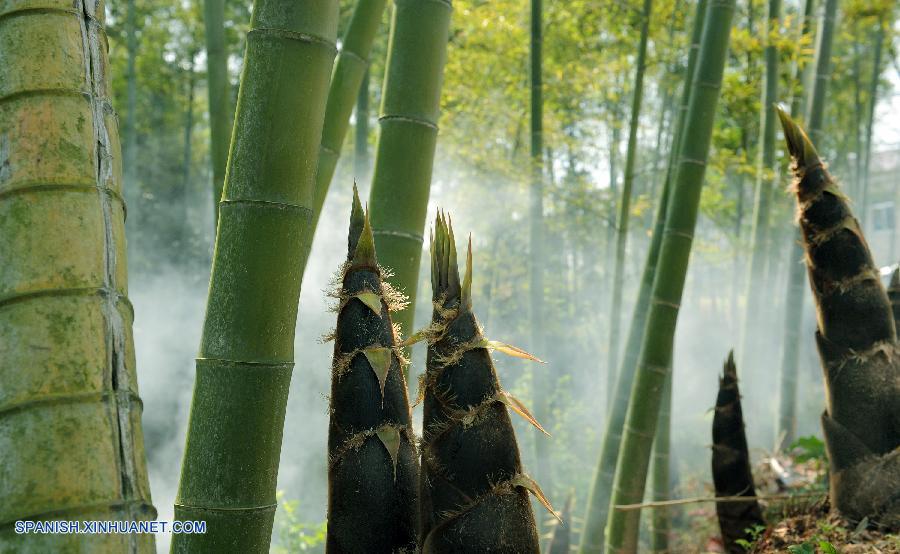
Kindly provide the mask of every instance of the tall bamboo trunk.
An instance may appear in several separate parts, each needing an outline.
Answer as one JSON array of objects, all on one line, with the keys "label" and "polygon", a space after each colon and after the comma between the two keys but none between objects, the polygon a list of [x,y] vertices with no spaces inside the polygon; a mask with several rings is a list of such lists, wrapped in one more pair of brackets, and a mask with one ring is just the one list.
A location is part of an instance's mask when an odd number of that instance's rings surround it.
[{"label": "tall bamboo trunk", "polygon": [[885,33],[883,21],[879,21],[875,39],[875,44],[873,62],[873,67],[870,84],[868,110],[866,123],[865,152],[861,206],[862,215],[861,219],[864,230],[868,221],[869,198],[869,186],[871,171],[872,143],[875,111],[877,103],[881,69],[881,60]]},{"label": "tall bamboo trunk", "polygon": [[410,306],[396,314],[393,320],[408,332],[412,329],[425,222],[437,137],[440,99],[452,7],[449,0],[395,0],[392,19],[379,121],[380,129],[369,203],[371,220],[381,263],[394,271],[395,276],[387,280],[409,297]]},{"label": "tall bamboo trunk", "polygon": [[228,55],[226,47],[224,20],[225,0],[204,0],[204,22],[207,62],[207,87],[210,135],[210,154],[212,170],[212,185],[214,216],[214,224],[218,223],[219,205],[222,197],[232,129],[233,115],[230,98],[230,81],[228,73]]},{"label": "tall bamboo trunk", "polygon": [[318,222],[340,155],[354,105],[360,93],[364,77],[367,73],[372,46],[379,27],[387,0],[358,0],[349,24],[341,42],[341,49],[337,57],[331,78],[317,166],[310,227],[311,231],[306,238],[301,259],[301,270],[306,268]]},{"label": "tall bamboo trunk", "polygon": [[[579,549],[582,554],[603,553],[605,527],[616,462],[618,456],[630,393],[637,366],[640,347],[650,303],[650,293],[656,271],[659,252],[667,213],[673,163],[676,154],[670,150],[668,168],[657,209],[651,243],[648,249],[637,299],[634,307],[624,354],[616,382],[613,401],[608,410],[601,452],[592,482]],[[671,149],[676,150],[680,142],[690,97],[701,37],[709,0],[699,0],[696,7],[689,54]]]},{"label": "tall bamboo trunk", "polygon": [[422,551],[434,553],[455,552],[494,552],[539,553],[538,535],[528,496],[530,490],[547,505],[539,488],[523,471],[518,448],[507,406],[534,421],[521,403],[501,388],[488,348],[491,343],[485,339],[472,310],[471,286],[472,280],[471,241],[467,255],[465,276],[460,283],[454,237],[446,219],[439,214],[431,244],[432,261],[433,319],[426,333],[428,343],[427,370],[422,382],[424,397],[421,494],[422,508]]},{"label": "tall bamboo trunk", "polygon": [[728,49],[732,18],[735,7],[735,0],[710,0],[693,85],[669,201],[668,212],[652,289],[649,312],[627,414],[608,517],[605,550],[610,554],[622,552],[631,553],[637,551],[640,511],[622,511],[613,509],[615,505],[639,503],[643,498],[653,439],[656,429],[663,386],[669,374],[676,322],[685,282],[718,100]]},{"label": "tall bamboo trunk", "polygon": [[207,534],[175,534],[172,543],[172,552],[268,552],[276,503],[275,492],[285,410],[294,356],[293,345],[301,278],[300,261],[303,242],[308,234],[315,174],[329,75],[335,51],[338,6],[335,0],[301,4],[288,0],[256,0],[253,10],[220,214],[208,300],[175,513],[175,518],[207,521]]},{"label": "tall bamboo trunk", "polygon": [[[609,388],[613,390],[619,361],[620,326],[624,276],[624,270],[634,177],[641,107],[643,94],[643,87],[650,22],[653,4],[653,0],[644,0],[640,18],[640,38],[637,54],[626,157],[624,171],[624,178],[618,208],[618,215],[615,228],[616,242],[612,288],[607,366]],[[612,397],[609,391],[606,396]]]},{"label": "tall bamboo trunk", "polygon": [[[780,393],[777,431],[783,445],[790,445],[795,438],[798,367],[804,304],[805,302],[803,252],[799,230],[792,232],[793,242],[790,249],[787,298],[785,304],[784,329],[780,382]],[[825,19],[819,27],[814,65],[815,77],[808,100],[794,102],[792,106],[797,114],[803,105],[809,108],[805,119],[814,137],[822,137],[825,100],[831,72],[831,54],[834,30],[834,13],[828,14],[826,5]],[[806,10],[809,15],[812,9],[813,0],[808,0]],[[810,25],[804,24],[808,33]]]},{"label": "tall bamboo trunk", "polygon": [[0,261],[0,499],[0,551],[22,553],[71,552],[155,552],[152,534],[16,534],[15,521],[97,520],[127,523],[157,519],[150,495],[141,427],[142,404],[138,394],[132,331],[133,309],[127,295],[127,268],[122,187],[122,161],[116,115],[110,103],[104,5],[100,1],[53,3],[37,0],[0,4]]},{"label": "tall bamboo trunk", "polygon": [[761,147],[758,161],[751,236],[751,258],[745,293],[746,303],[741,334],[739,357],[744,367],[755,367],[765,339],[766,326],[761,316],[764,311],[758,309],[770,284],[767,279],[767,266],[771,260],[770,235],[770,213],[774,186],[775,146],[776,119],[774,109],[778,96],[779,69],[778,65],[779,53],[776,42],[780,19],[781,0],[768,0],[768,17],[765,28],[766,46],[764,55],[766,60],[765,83],[762,98],[760,136]]},{"label": "tall bamboo trunk", "polygon": [[[538,351],[543,350],[544,328],[544,278],[543,269],[546,262],[544,255],[543,193],[544,183],[543,140],[542,57],[542,0],[531,0],[530,42],[530,134],[531,180],[529,192],[529,296],[531,339],[530,348]],[[555,383],[552,373],[538,369],[533,372],[534,390],[532,394],[536,416],[540,421],[549,422],[550,416],[549,400],[554,395]],[[534,443],[537,466],[537,476],[549,490],[553,490],[553,479],[548,442],[537,439]]]},{"label": "tall bamboo trunk", "polygon": [[900,528],[900,501],[896,493],[900,475],[900,357],[897,351],[897,335],[891,306],[860,228],[845,198],[823,164],[813,144],[787,114],[779,112],[792,159],[801,230],[806,256],[810,283],[817,307],[818,323],[816,337],[824,371],[826,388],[826,409],[822,416],[826,447],[830,463],[830,498],[833,506],[852,522],[867,518],[890,529]]},{"label": "tall bamboo trunk", "polygon": [[403,361],[390,316],[391,311],[402,307],[402,299],[384,283],[376,257],[371,229],[355,190],[348,242],[348,257],[341,269],[341,285],[334,295],[338,301],[329,414],[329,483],[326,551],[331,554],[374,552],[413,552],[418,544],[418,462],[405,379],[401,367]]},{"label": "tall bamboo trunk", "polygon": [[[669,500],[670,490],[671,415],[672,399],[672,379],[671,374],[665,383],[660,409],[658,426],[653,446],[652,481],[652,500],[657,501]],[[652,512],[650,543],[650,552],[666,553],[670,550],[669,545],[670,521],[669,512],[665,509],[657,509]]]},{"label": "tall bamboo trunk", "polygon": [[731,352],[724,366],[723,376],[719,380],[719,387],[712,426],[712,473],[716,497],[746,496],[754,499],[746,502],[716,502],[716,510],[725,550],[729,554],[744,554],[746,550],[739,541],[751,542],[754,527],[765,525],[759,503],[755,499],[756,494],[746,436],[736,367]]},{"label": "tall bamboo trunk", "polygon": [[355,115],[354,160],[354,169],[355,179],[359,181],[363,181],[368,177],[369,165],[369,149],[368,145],[369,129],[369,120],[370,72],[368,69],[364,74],[363,79],[360,85],[356,104]]}]

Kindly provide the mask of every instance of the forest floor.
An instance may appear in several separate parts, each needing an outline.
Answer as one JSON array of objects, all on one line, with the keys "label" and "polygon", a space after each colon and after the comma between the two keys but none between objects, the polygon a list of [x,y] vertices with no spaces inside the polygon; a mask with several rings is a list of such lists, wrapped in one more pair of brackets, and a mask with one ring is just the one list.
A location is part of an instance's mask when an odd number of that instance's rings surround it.
[{"label": "forest floor", "polygon": [[792,554],[865,554],[900,554],[900,535],[884,535],[876,530],[868,529],[865,521],[856,526],[851,525],[837,516],[827,513],[826,506],[822,506],[818,511],[788,518],[770,526],[757,541],[750,553],[755,554],[771,554],[788,552]]}]

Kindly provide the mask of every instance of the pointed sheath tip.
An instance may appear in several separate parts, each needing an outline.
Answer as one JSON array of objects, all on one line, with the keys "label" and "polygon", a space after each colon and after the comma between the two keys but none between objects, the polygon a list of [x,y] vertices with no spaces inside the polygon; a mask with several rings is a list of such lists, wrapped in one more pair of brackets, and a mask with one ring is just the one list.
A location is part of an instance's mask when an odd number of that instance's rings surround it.
[{"label": "pointed sheath tip", "polygon": [[735,382],[737,379],[737,370],[734,358],[734,352],[735,351],[731,350],[726,361],[724,365],[723,378],[723,382]]},{"label": "pointed sheath tip", "polygon": [[377,267],[377,261],[375,249],[374,237],[370,222],[369,214],[366,208],[363,218],[363,223],[354,252],[352,262],[354,266],[362,266]]},{"label": "pointed sheath tip", "polygon": [[348,238],[348,260],[352,259],[355,253],[359,239],[365,224],[365,217],[358,193],[356,183],[354,180],[353,191],[353,197]]},{"label": "pointed sheath tip", "polygon": [[805,132],[781,106],[776,105],[775,109],[781,123],[789,153],[794,160],[797,168],[807,168],[819,163],[818,152]]},{"label": "pointed sheath tip", "polygon": [[471,311],[472,305],[472,297],[471,293],[472,283],[472,239],[470,234],[468,238],[465,273],[462,284],[461,295],[461,308],[466,311]]}]

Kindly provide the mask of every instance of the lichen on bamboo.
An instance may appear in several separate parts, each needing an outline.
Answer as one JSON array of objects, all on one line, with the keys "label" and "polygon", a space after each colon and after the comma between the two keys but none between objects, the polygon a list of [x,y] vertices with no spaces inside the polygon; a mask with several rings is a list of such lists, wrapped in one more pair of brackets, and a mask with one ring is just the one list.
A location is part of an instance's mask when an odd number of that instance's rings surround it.
[{"label": "lichen on bamboo", "polygon": [[825,375],[826,389],[826,409],[822,416],[826,446],[831,466],[830,489],[832,505],[851,521],[867,520],[892,528],[900,527],[900,419],[900,362],[892,307],[880,279],[861,229],[837,183],[832,177],[805,132],[783,111],[779,112],[788,148],[793,159],[794,191],[797,197],[799,220],[810,281],[817,310],[816,338]]},{"label": "lichen on bamboo", "polygon": [[418,543],[418,470],[416,440],[412,432],[410,411],[397,334],[391,320],[392,303],[397,302],[396,293],[389,292],[377,262],[371,227],[354,188],[354,199],[348,243],[348,257],[341,269],[341,285],[334,295],[340,299],[334,341],[329,432],[329,485],[327,550],[330,554],[366,552],[412,552]]},{"label": "lichen on bamboo", "polygon": [[472,310],[471,286],[472,278],[471,239],[468,247],[464,279],[460,281],[453,232],[448,218],[439,213],[431,240],[431,275],[434,307],[432,323],[421,335],[428,343],[426,376],[422,381],[424,400],[421,495],[422,549],[428,552],[490,551],[495,552],[539,552],[537,529],[528,498],[529,491],[549,509],[549,503],[536,483],[524,473],[512,424],[505,407],[509,406],[537,425],[522,404],[502,390],[490,354],[490,341],[486,340]]}]

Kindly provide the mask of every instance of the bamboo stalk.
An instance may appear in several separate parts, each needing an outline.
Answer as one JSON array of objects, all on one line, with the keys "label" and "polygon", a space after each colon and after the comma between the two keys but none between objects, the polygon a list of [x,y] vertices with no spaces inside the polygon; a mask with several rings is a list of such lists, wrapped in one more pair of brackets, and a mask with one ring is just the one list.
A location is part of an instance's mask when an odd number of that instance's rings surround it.
[{"label": "bamboo stalk", "polygon": [[210,154],[212,169],[213,189],[214,225],[218,224],[219,204],[222,197],[233,119],[233,112],[230,104],[230,82],[228,72],[228,55],[226,47],[224,20],[225,0],[204,0],[204,24],[207,59],[207,84],[210,138]]},{"label": "bamboo stalk", "polygon": [[650,302],[650,293],[656,271],[658,256],[667,212],[674,154],[680,144],[687,108],[690,100],[691,88],[707,8],[709,0],[699,0],[697,4],[683,89],[679,107],[668,168],[655,218],[654,228],[643,271],[638,295],[633,312],[624,354],[616,383],[612,406],[608,410],[601,453],[594,475],[585,516],[585,528],[582,534],[579,549],[582,554],[602,553],[606,520],[614,475],[630,393],[637,365],[640,346]]},{"label": "bamboo stalk", "polygon": [[623,183],[618,209],[618,216],[615,227],[616,241],[610,315],[610,320],[607,365],[609,389],[614,389],[619,360],[620,336],[620,325],[624,278],[624,268],[631,208],[631,199],[634,180],[641,106],[643,97],[643,85],[650,25],[653,4],[653,0],[644,0],[640,18],[640,36],[637,54],[627,147]]},{"label": "bamboo stalk", "polygon": [[[671,366],[672,346],[679,307],[683,292],[716,110],[728,49],[732,18],[735,7],[735,0],[710,0],[684,129],[658,261],[658,269],[654,278],[649,311],[618,459],[611,505],[632,503],[643,498],[651,448],[658,418],[662,390]],[[608,515],[605,551],[611,554],[637,552],[639,513],[612,511]]]},{"label": "bamboo stalk", "polygon": [[[660,411],[658,427],[653,445],[652,474],[652,497],[654,501],[664,501],[668,499],[670,492],[670,450],[672,391],[672,379],[671,373],[665,384]],[[667,513],[660,511],[653,514],[651,524],[650,548],[652,552],[665,553],[669,551],[669,544],[670,520]]]},{"label": "bamboo stalk", "polygon": [[122,168],[117,118],[111,104],[104,5],[98,0],[59,2],[24,0],[0,4],[0,485],[0,551],[28,553],[63,552],[155,552],[152,534],[17,534],[16,521],[91,520],[130,522],[157,519],[151,500],[141,426],[142,403],[138,393],[132,330],[133,308],[128,298]]},{"label": "bamboo stalk", "polygon": [[294,356],[293,345],[301,277],[300,263],[303,243],[310,231],[315,165],[319,149],[329,74],[334,56],[338,9],[336,0],[300,4],[287,0],[257,0],[254,4],[219,221],[208,300],[175,513],[176,519],[207,521],[207,534],[175,534],[172,543],[172,552],[268,552],[275,509],[275,491],[285,410]]},{"label": "bamboo stalk", "polygon": [[396,0],[392,18],[379,122],[380,134],[376,148],[375,164],[369,203],[370,213],[376,244],[382,263],[394,271],[394,277],[389,279],[390,284],[408,296],[410,304],[408,308],[397,313],[393,320],[408,332],[412,329],[425,222],[438,129],[439,106],[452,7],[449,0]]},{"label": "bamboo stalk", "polygon": [[374,39],[380,24],[387,0],[358,0],[346,31],[341,40],[341,48],[337,56],[330,82],[316,172],[310,228],[304,243],[301,261],[303,271],[307,264],[319,218],[337,165],[349,125],[349,120],[369,66],[369,60]]},{"label": "bamboo stalk", "polygon": [[405,379],[401,367],[403,362],[390,315],[391,311],[402,307],[402,299],[383,282],[376,256],[371,228],[355,189],[349,236],[347,262],[341,267],[342,281],[334,295],[338,299],[329,417],[329,479],[326,551],[330,554],[370,552],[413,552],[418,542],[418,462]]}]

